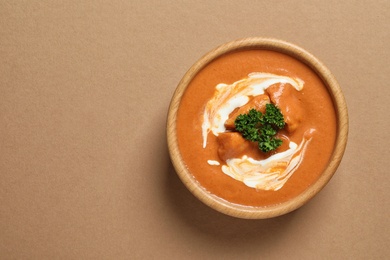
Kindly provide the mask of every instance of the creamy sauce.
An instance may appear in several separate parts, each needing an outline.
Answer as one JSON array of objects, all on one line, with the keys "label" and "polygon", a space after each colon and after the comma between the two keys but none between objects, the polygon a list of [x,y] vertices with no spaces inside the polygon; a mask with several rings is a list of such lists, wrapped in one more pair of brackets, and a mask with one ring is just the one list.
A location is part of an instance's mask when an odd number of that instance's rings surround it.
[{"label": "creamy sauce", "polygon": [[[259,50],[246,50],[227,54],[211,62],[194,77],[183,95],[178,111],[177,120],[177,135],[179,148],[183,159],[196,180],[209,192],[230,202],[250,206],[266,206],[284,202],[300,194],[319,178],[331,155],[336,137],[336,116],[331,98],[321,79],[306,65],[287,55],[271,51]],[[266,92],[272,102],[280,102],[289,116],[285,117],[287,124],[286,129],[280,131],[280,136],[285,137],[282,147],[269,154],[262,154],[251,148],[249,143],[243,151],[234,151],[230,155],[228,143],[224,142],[225,146],[222,150],[227,154],[222,161],[220,157],[220,142],[222,137],[226,138],[224,122],[231,112],[237,108],[251,102],[254,93],[259,94]],[[268,83],[261,87],[259,83],[253,85],[255,89],[243,91],[253,91],[251,95],[245,94],[221,96],[225,101],[209,110],[209,114],[203,115],[214,95],[218,84],[218,91],[250,78]],[[251,72],[264,72],[269,79],[271,74],[281,77],[275,85],[264,78],[258,78]],[[282,78],[291,78],[294,82],[280,82]],[[246,171],[248,164],[257,173],[252,175],[252,170]],[[279,175],[276,179],[269,181],[270,175]],[[294,86],[295,79],[297,83],[298,89]],[[262,183],[259,187],[259,178]],[[287,84],[282,86],[277,84]]]},{"label": "creamy sauce", "polygon": [[218,84],[216,87],[216,91],[213,97],[206,105],[202,126],[203,146],[205,148],[207,144],[207,136],[211,129],[214,135],[218,136],[219,133],[227,131],[224,125],[229,116],[235,109],[248,103],[250,96],[257,96],[263,94],[265,89],[277,83],[289,83],[298,91],[302,90],[304,83],[300,78],[292,78],[284,76],[267,73],[255,72],[257,73],[250,73],[247,78],[237,81],[230,85],[228,84]]},{"label": "creamy sauce", "polygon": [[233,158],[226,161],[227,165],[222,165],[222,171],[226,174],[235,179],[242,182],[249,187],[264,190],[272,190],[276,191],[282,188],[283,186],[298,168],[304,157],[307,145],[308,145],[312,137],[304,138],[299,145],[290,141],[288,150],[275,154],[264,160],[255,160],[245,155],[241,158]]},{"label": "creamy sauce", "polygon": [[[232,84],[217,84],[213,98],[208,101],[204,112],[202,128],[203,144],[204,149],[207,145],[207,137],[210,131],[216,136],[226,131],[225,123],[234,110],[247,104],[251,97],[262,95],[267,88],[278,83],[286,84],[287,83],[294,87],[297,91],[301,91],[304,87],[304,83],[301,79],[288,77],[269,73],[256,72],[249,74],[247,78],[237,81]],[[298,147],[294,142],[290,142],[290,146],[289,150],[278,153],[264,160],[255,160],[245,155],[241,158],[234,158],[228,159],[222,167],[223,172],[234,179],[242,182],[249,187],[264,190],[278,190],[284,185],[297,168],[304,154],[304,148],[302,152],[302,146],[306,144],[308,140],[303,139]],[[208,160],[209,165],[220,165],[218,164],[209,162],[213,160]]]}]

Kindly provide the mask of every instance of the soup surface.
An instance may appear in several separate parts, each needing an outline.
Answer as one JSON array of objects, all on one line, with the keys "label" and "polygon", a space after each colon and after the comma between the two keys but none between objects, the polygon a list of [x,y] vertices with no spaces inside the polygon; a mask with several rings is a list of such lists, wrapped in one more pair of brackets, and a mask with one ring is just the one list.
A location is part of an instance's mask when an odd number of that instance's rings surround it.
[{"label": "soup surface", "polygon": [[[209,192],[230,202],[250,206],[267,206],[284,202],[301,193],[317,180],[329,161],[335,143],[336,133],[336,115],[331,98],[325,86],[319,77],[305,64],[287,55],[272,51],[264,50],[246,50],[226,54],[214,60],[201,70],[192,80],[183,95],[177,114],[177,135],[179,148],[183,159],[187,167],[197,181]],[[274,103],[281,108],[287,126],[277,134],[284,142],[276,151],[265,153],[261,151],[244,139],[246,148],[238,151],[237,146],[231,144],[238,133],[234,131],[234,118],[245,110],[245,104],[255,104]],[[248,95],[244,104],[237,105],[234,111],[230,111],[228,120],[223,119],[222,130],[214,132],[210,127],[205,129],[205,121],[210,110],[210,105],[222,100],[217,91],[224,88],[229,89],[254,78],[270,83],[260,93]],[[243,165],[243,159],[258,165],[287,155],[289,161],[282,165],[280,170],[277,162],[255,177],[260,181],[255,183],[242,177],[240,172],[234,172],[236,160]],[[271,177],[271,173],[276,173],[275,178],[267,182],[263,180]],[[287,175],[286,168],[290,170]]]}]

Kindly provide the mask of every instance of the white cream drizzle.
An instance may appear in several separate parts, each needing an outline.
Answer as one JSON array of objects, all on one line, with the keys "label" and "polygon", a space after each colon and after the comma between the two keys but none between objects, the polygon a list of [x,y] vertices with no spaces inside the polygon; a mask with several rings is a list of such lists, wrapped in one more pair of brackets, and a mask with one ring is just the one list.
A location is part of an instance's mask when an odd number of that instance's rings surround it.
[{"label": "white cream drizzle", "polygon": [[221,83],[216,86],[216,92],[211,100],[207,103],[203,117],[202,129],[203,143],[203,148],[207,147],[207,137],[210,130],[216,137],[220,133],[227,131],[224,124],[233,110],[248,103],[250,96],[257,96],[263,94],[265,89],[274,84],[279,83],[289,83],[296,89],[300,91],[303,87],[304,82],[298,78],[290,78],[290,77],[267,73],[256,72],[254,73],[250,73],[247,78],[237,81],[230,85]]},{"label": "white cream drizzle", "polygon": [[[216,86],[216,91],[212,99],[206,105],[203,117],[202,129],[203,145],[205,149],[207,145],[207,137],[210,131],[216,136],[226,130],[224,125],[229,116],[235,109],[244,105],[250,100],[249,96],[256,96],[264,94],[265,89],[274,84],[279,83],[289,83],[298,91],[302,90],[304,83],[301,79],[267,73],[256,72],[248,75],[247,78],[237,81],[230,85],[221,83]],[[229,176],[237,180],[242,182],[249,187],[264,190],[279,190],[284,185],[301,163],[303,157],[307,146],[311,139],[311,134],[313,129],[306,131],[310,134],[306,134],[298,146],[295,142],[290,142],[289,149],[283,152],[275,154],[264,160],[255,160],[247,156],[240,158],[234,158],[226,160],[226,165],[222,165],[222,171]],[[217,166],[221,165],[217,160],[207,160],[208,164]]]},{"label": "white cream drizzle", "polygon": [[264,190],[278,190],[283,187],[283,186],[299,166],[301,162],[308,144],[311,140],[311,135],[308,139],[304,138],[298,146],[295,142],[290,142],[288,150],[274,155],[264,160],[255,160],[247,156],[243,156],[242,158],[238,158],[228,159],[225,165],[222,166],[222,171],[226,174],[235,179],[242,182],[249,187]]},{"label": "white cream drizzle", "polygon": [[217,161],[215,160],[214,160],[209,160],[207,161],[209,165],[216,165],[217,166],[221,164]]}]

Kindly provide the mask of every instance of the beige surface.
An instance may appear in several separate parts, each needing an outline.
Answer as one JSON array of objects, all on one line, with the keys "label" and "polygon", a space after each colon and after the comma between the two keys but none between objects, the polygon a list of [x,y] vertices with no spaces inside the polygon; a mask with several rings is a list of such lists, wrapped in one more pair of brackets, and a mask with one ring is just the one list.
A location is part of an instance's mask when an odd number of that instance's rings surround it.
[{"label": "beige surface", "polygon": [[[146,259],[255,258],[280,259],[284,256],[290,259],[383,259],[390,255],[389,192],[389,139],[383,137],[389,129],[389,89],[390,1],[68,1],[2,1],[0,5],[0,255],[2,259]],[[172,169],[167,150],[165,136],[165,119],[171,95],[186,70],[204,53],[225,42],[249,36],[266,36],[290,41],[312,52],[333,71],[343,90],[349,107],[350,123],[350,136],[345,156],[334,178],[322,192],[304,207],[290,214],[275,219],[255,221],[234,219],[213,211],[196,200],[184,187]]]}]

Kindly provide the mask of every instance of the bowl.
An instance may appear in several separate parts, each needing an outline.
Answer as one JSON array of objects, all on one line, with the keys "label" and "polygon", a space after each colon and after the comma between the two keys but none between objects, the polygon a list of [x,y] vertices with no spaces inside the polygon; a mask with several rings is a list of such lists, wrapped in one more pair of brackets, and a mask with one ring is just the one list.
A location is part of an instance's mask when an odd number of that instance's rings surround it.
[{"label": "bowl", "polygon": [[[167,121],[167,139],[169,152],[171,160],[177,174],[183,183],[194,196],[208,206],[224,214],[238,218],[249,219],[265,219],[284,215],[301,207],[321,191],[330,180],[336,171],[340,163],[344,153],[347,141],[348,131],[348,116],[346,103],[342,91],[335,78],[327,67],[314,56],[310,53],[302,48],[288,42],[276,39],[253,37],[233,41],[224,44],[210,51],[197,61],[187,72],[179,83],[172,97],[168,112]],[[178,133],[177,124],[179,107],[189,85],[199,73],[214,61],[222,56],[248,50],[266,50],[286,55],[308,66],[320,79],[325,87],[332,101],[335,113],[335,139],[333,148],[325,166],[318,178],[301,192],[295,196],[283,202],[262,206],[250,206],[230,201],[207,190],[197,178],[193,174],[188,166],[188,162],[183,158],[178,141]]]}]

